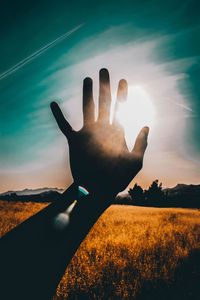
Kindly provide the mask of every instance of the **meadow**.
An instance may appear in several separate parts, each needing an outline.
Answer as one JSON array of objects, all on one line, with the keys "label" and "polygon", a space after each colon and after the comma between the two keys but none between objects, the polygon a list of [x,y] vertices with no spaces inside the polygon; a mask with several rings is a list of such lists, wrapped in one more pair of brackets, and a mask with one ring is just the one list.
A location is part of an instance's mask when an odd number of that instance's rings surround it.
[{"label": "meadow", "polygon": [[[104,213],[92,229],[76,253],[66,271],[58,287],[54,300],[69,299],[158,299],[200,299],[199,285],[200,281],[200,210],[173,208],[150,208],[130,206],[113,205]],[[0,234],[3,235],[18,224],[44,207],[47,204],[31,203],[11,203],[4,201],[0,201]]]}]

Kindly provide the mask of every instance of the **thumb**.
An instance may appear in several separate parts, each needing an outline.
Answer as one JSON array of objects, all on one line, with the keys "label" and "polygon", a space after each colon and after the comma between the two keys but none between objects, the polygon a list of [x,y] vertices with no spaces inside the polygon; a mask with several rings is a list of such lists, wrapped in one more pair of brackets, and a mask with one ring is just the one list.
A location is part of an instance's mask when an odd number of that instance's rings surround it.
[{"label": "thumb", "polygon": [[149,132],[149,127],[143,127],[139,133],[136,139],[135,144],[133,150],[133,152],[137,155],[141,157],[143,157],[146,149],[147,147],[147,140]]},{"label": "thumb", "polygon": [[72,132],[72,128],[68,122],[65,118],[59,106],[56,102],[51,102],[50,106],[53,114],[60,129],[64,135],[68,138]]}]

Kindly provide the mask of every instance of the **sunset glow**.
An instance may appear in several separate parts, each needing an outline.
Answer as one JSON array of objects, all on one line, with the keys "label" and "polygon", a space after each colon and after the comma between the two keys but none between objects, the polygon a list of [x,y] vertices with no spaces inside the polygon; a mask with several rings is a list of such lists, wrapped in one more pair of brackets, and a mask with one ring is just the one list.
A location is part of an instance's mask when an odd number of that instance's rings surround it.
[{"label": "sunset glow", "polygon": [[[166,3],[166,10],[161,2],[154,6],[149,2],[138,1],[137,5],[130,0],[122,7],[113,1],[102,2],[99,6],[95,2],[90,6],[80,5],[80,10],[75,6],[70,8],[66,1],[54,9],[49,5],[44,7],[44,11],[39,11],[38,8],[28,9],[31,2],[26,3],[27,13],[9,5],[8,16],[12,15],[9,9],[13,9],[13,14],[29,26],[21,26],[14,17],[9,21],[5,13],[2,18],[2,59],[0,87],[1,91],[0,128],[1,139],[0,156],[0,191],[17,190],[50,187],[66,188],[72,181],[67,142],[59,132],[49,106],[52,101],[57,101],[71,126],[76,130],[80,130],[83,125],[82,96],[83,80],[89,76],[93,81],[93,91],[96,120],[98,116],[99,86],[99,69],[104,68],[109,69],[112,101],[110,123],[112,121],[119,81],[124,78],[128,84],[128,102],[118,106],[117,119],[124,126],[128,148],[132,148],[138,133],[143,126],[149,126],[148,147],[145,154],[144,167],[134,180],[145,188],[156,178],[160,179],[165,187],[172,187],[179,183],[198,184],[200,180],[200,157],[199,120],[200,116],[199,101],[200,96],[199,79],[199,15],[192,16],[192,7],[190,1]],[[62,39],[74,28],[83,23],[85,24],[67,38]],[[27,41],[25,48],[23,42]],[[195,14],[199,11],[196,7]],[[151,13],[151,18],[146,16]],[[39,35],[34,34],[40,31]],[[157,12],[161,8],[161,13]]]}]

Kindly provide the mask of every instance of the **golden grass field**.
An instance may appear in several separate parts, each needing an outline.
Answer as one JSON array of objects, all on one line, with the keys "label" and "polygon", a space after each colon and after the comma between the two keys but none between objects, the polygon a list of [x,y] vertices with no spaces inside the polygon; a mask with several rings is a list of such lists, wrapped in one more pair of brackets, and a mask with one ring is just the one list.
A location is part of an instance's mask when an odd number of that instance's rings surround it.
[{"label": "golden grass field", "polygon": [[[101,217],[92,229],[87,237],[80,247],[67,269],[59,286],[54,300],[69,299],[171,299],[200,299],[198,291],[200,285],[200,210],[167,208],[151,208],[115,205],[110,207]],[[0,201],[0,234],[2,235],[45,206],[44,204],[28,203],[12,203]]]}]

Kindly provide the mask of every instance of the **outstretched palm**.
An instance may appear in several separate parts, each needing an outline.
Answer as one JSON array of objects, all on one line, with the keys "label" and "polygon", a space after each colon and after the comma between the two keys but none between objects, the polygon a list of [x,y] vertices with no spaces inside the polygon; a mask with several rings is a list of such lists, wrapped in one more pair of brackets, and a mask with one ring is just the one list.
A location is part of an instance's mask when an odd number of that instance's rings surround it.
[{"label": "outstretched palm", "polygon": [[[128,151],[125,141],[123,129],[117,122],[115,116],[112,125],[109,121],[110,113],[111,96],[109,74],[106,69],[100,69],[100,76],[99,101],[99,114],[98,119],[95,123],[94,105],[92,89],[92,81],[89,77],[85,79],[83,85],[83,114],[84,124],[81,130],[77,132],[73,130],[64,117],[57,103],[51,102],[51,108],[59,127],[68,140],[69,146],[71,170],[75,183],[84,187],[90,192],[107,197],[114,196],[119,192],[125,189],[135,175],[139,172],[142,167],[144,153],[147,145],[148,127],[144,127],[140,132],[137,138],[132,152]],[[127,90],[127,84],[125,80],[120,80],[118,88],[116,107],[118,102],[126,100]]]}]

